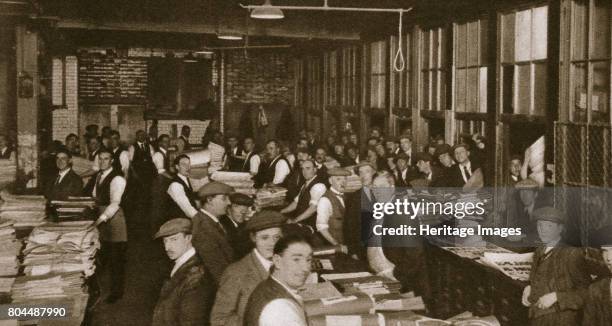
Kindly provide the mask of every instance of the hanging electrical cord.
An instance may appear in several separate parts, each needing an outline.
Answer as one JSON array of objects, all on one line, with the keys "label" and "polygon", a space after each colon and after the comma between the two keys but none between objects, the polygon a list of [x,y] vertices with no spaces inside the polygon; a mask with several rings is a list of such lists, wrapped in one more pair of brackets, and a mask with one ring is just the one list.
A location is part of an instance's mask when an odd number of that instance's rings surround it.
[{"label": "hanging electrical cord", "polygon": [[399,12],[398,36],[398,49],[396,54],[394,58],[393,67],[396,72],[400,72],[404,71],[405,67],[405,60],[403,52],[402,34],[403,20],[403,11]]}]

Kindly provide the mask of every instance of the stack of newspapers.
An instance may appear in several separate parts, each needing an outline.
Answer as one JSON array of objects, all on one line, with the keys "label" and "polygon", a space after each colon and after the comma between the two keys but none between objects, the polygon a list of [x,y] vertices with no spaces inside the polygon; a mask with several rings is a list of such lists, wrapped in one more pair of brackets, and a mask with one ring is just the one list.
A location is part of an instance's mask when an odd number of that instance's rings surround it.
[{"label": "stack of newspapers", "polygon": [[4,190],[0,194],[3,202],[0,206],[0,219],[5,219],[14,220],[14,227],[30,227],[37,226],[43,223],[46,216],[46,200],[43,196],[21,195],[13,195]]},{"label": "stack of newspapers", "polygon": [[83,274],[79,272],[74,272],[70,273],[49,273],[44,275],[34,276],[24,276],[16,278],[11,291],[11,296],[14,303],[23,303],[37,301],[41,301],[48,299],[68,298],[86,293],[88,288],[84,285],[85,279]]},{"label": "stack of newspapers", "polygon": [[59,200],[55,200],[50,202],[50,207],[59,221],[76,220],[83,219],[87,213],[92,211],[95,207],[95,202],[94,198],[90,197],[71,197],[66,200],[61,201]]},{"label": "stack of newspapers", "polygon": [[212,174],[211,179],[228,185],[234,188],[236,192],[242,193],[248,195],[253,195],[257,192],[254,188],[254,183],[251,174],[246,172],[237,172],[217,171]]},{"label": "stack of newspapers", "polygon": [[13,226],[14,222],[10,220],[0,220],[0,277],[17,275],[19,266],[18,258],[22,245],[22,243],[16,239],[15,230]]},{"label": "stack of newspapers", "polygon": [[1,161],[0,159],[0,185],[3,187],[15,181],[16,177],[16,164],[14,160],[6,160],[2,159]]},{"label": "stack of newspapers", "polygon": [[274,186],[270,187],[265,187],[260,189],[256,191],[255,206],[261,208],[280,206],[285,204],[287,189],[281,187]]}]

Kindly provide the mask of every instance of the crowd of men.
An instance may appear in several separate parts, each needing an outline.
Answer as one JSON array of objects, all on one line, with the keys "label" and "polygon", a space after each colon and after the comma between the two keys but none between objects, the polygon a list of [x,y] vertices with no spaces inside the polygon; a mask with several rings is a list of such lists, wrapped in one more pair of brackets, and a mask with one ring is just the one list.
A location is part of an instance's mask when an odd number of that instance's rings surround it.
[{"label": "crowd of men", "polygon": [[[96,220],[102,243],[103,264],[107,264],[112,278],[110,295],[104,300],[111,305],[123,296],[125,254],[130,238],[126,224],[134,213],[146,216],[148,225],[141,225],[148,235],[161,240],[168,256],[174,263],[169,279],[163,286],[153,317],[153,325],[307,325],[306,319],[298,292],[311,272],[313,247],[324,245],[336,246],[352,257],[369,265],[374,272],[400,281],[405,289],[427,296],[427,275],[423,250],[418,242],[409,250],[394,248],[366,248],[362,240],[368,238],[371,217],[364,216],[362,208],[376,201],[390,200],[394,194],[386,190],[398,187],[447,187],[477,189],[485,184],[483,169],[487,156],[482,136],[466,137],[452,147],[437,137],[422,151],[415,151],[409,132],[394,138],[384,138],[379,129],[373,128],[362,150],[354,132],[331,136],[322,144],[314,132],[303,130],[295,144],[270,139],[261,151],[257,149],[253,138],[223,137],[218,131],[207,132],[202,143],[204,149],[212,142],[225,148],[223,170],[250,173],[257,188],[275,185],[287,188],[287,206],[256,211],[252,196],[235,192],[229,185],[208,179],[207,167],[200,167],[197,180],[191,174],[190,127],[184,126],[178,139],[154,132],[136,131],[134,143],[125,147],[118,132],[105,127],[99,136],[97,127],[89,126],[85,135],[86,150],[80,151],[78,136],[69,134],[64,144],[57,144],[53,155],[56,171],[47,178],[44,194],[50,199],[65,199],[71,196],[87,195],[95,198],[98,205]],[[528,216],[520,218],[521,223],[537,223],[541,220],[563,226],[559,212],[547,210],[543,213],[534,206],[534,196],[523,195],[524,190],[534,190],[533,180],[521,180],[518,170],[524,162],[513,156],[507,180],[516,184]],[[535,297],[535,287],[524,299],[525,303],[542,310],[548,309],[558,299]],[[91,160],[91,170],[78,175],[71,170],[71,159],[78,155]],[[346,193],[347,176],[358,175],[362,186],[360,191]],[[537,289],[539,295],[573,285],[567,283]],[[557,244],[557,228],[547,237]]]}]

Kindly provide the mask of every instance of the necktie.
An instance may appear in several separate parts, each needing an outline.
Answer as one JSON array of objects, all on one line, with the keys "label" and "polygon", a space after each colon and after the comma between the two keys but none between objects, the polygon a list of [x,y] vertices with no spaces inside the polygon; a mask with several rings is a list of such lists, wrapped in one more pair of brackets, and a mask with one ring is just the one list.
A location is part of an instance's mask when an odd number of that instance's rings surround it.
[{"label": "necktie", "polygon": [[468,168],[466,167],[468,166],[464,166],[463,168],[464,170],[465,176],[466,174],[466,179],[467,179],[471,178],[471,174]]},{"label": "necktie", "polygon": [[189,190],[193,192],[193,189],[190,181],[188,177],[186,177],[187,182],[189,189]]},{"label": "necktie", "polygon": [[60,182],[61,178],[61,174],[59,174],[55,182],[55,185],[58,185]]}]

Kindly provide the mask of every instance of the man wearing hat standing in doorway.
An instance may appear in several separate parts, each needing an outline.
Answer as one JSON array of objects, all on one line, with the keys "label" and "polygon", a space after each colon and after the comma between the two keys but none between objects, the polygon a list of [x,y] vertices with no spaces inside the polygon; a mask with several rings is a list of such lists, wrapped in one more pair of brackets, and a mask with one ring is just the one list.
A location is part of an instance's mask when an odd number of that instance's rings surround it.
[{"label": "man wearing hat standing in doorway", "polygon": [[197,253],[203,261],[206,268],[211,273],[217,285],[222,274],[226,267],[234,261],[235,254],[233,249],[230,244],[227,232],[219,220],[222,215],[226,214],[227,208],[230,204],[228,195],[234,192],[233,188],[225,184],[218,182],[211,182],[199,188],[198,195],[202,203],[202,207],[193,218],[193,245]]},{"label": "man wearing hat standing in doorway", "polygon": [[248,217],[249,211],[255,202],[250,196],[240,193],[234,193],[229,196],[230,204],[228,207],[226,215],[219,216],[219,221],[227,232],[227,234],[230,244],[234,250],[237,259],[242,258],[252,248],[248,239],[248,235],[244,229],[244,223]]},{"label": "man wearing hat standing in doorway", "polygon": [[246,229],[255,248],[249,254],[238,261],[230,265],[222,275],[211,317],[212,326],[242,326],[244,314],[249,297],[255,288],[263,281],[268,278],[272,264],[272,257],[275,244],[282,236],[282,227],[286,221],[286,217],[276,211],[264,210],[254,215],[246,224]]},{"label": "man wearing hat standing in doorway", "polygon": [[164,247],[168,256],[174,263],[170,276],[163,286],[153,313],[152,326],[178,325],[209,325],[209,314],[214,298],[214,289],[211,277],[206,271],[192,244],[192,224],[190,220],[185,218],[175,218],[164,223],[156,234],[155,239],[163,238]]},{"label": "man wearing hat standing in doorway", "polygon": [[335,246],[344,244],[344,219],[346,211],[346,204],[344,196],[344,192],[346,181],[346,177],[350,175],[350,172],[342,168],[333,168],[328,170],[330,187],[321,198],[317,205],[317,211],[316,226],[317,230],[328,243]]},{"label": "man wearing hat standing in doorway", "polygon": [[579,325],[581,312],[587,289],[592,280],[588,269],[584,267],[586,263],[582,248],[569,247],[562,244],[562,238],[566,217],[564,213],[553,207],[547,206],[535,210],[533,214],[537,222],[538,235],[544,245],[535,250],[530,276],[530,285],[524,289],[522,301],[525,306],[530,307],[529,312],[530,325],[539,326],[545,326],[549,325],[562,326]]}]

